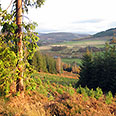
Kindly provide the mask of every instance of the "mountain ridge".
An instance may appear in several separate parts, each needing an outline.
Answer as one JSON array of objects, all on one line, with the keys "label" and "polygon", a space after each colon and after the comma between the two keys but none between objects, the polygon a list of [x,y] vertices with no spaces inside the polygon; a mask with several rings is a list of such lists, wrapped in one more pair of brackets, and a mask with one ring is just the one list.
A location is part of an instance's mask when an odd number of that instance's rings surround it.
[{"label": "mountain ridge", "polygon": [[114,34],[115,32],[116,34],[116,28],[112,28],[108,29],[104,31],[99,32],[91,36],[96,37],[100,37],[109,36],[113,36]]},{"label": "mountain ridge", "polygon": [[41,33],[39,34],[40,40],[40,44],[49,44],[54,43],[67,41],[71,41],[76,38],[81,38],[89,36],[89,34],[81,34],[77,33],[65,32],[55,32],[51,33],[45,33],[47,34]]}]

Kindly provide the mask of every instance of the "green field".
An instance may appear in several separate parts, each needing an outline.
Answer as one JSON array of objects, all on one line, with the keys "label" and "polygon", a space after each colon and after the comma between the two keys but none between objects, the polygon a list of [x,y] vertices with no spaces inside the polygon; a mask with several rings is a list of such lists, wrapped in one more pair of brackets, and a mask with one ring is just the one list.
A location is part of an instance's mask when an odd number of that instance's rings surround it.
[{"label": "green field", "polygon": [[90,46],[88,45],[95,46],[99,46],[100,44],[100,46],[105,44],[106,41],[102,40],[83,40],[79,41],[69,41],[55,44],[53,45],[59,45],[72,46],[78,45],[79,47],[83,46],[81,47],[86,46]]},{"label": "green field", "polygon": [[71,63],[76,62],[79,66],[81,63],[81,59],[75,58],[62,58],[62,62],[69,64],[73,64]]},{"label": "green field", "polygon": [[[84,48],[88,47],[87,46],[99,48],[103,48],[105,47],[105,43],[109,41],[107,40],[99,40],[101,39],[96,40],[92,39],[93,40],[89,39],[83,39],[85,40],[75,41],[70,41],[58,43],[47,46],[44,46],[40,47],[40,49],[43,53],[47,53],[52,56],[55,57],[53,56],[58,56],[62,58],[62,62],[69,64],[71,64],[75,62],[80,65],[81,63],[80,57],[81,59],[82,57],[85,52],[79,52],[79,49]],[[57,51],[52,51],[52,47],[54,46],[66,46],[67,48],[68,49],[64,49]]]}]

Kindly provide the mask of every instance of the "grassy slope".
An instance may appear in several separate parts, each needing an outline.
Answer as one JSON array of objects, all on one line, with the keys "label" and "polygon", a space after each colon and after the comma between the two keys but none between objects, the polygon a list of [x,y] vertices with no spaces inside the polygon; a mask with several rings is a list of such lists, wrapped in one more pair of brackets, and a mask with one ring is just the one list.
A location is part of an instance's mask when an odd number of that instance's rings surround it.
[{"label": "grassy slope", "polygon": [[86,94],[82,92],[82,94],[77,93],[77,90],[74,88],[69,84],[67,84],[67,80],[70,83],[74,83],[78,81],[78,80],[76,77],[72,79],[73,76],[65,75],[55,75],[43,73],[35,73],[37,74],[33,74],[32,78],[36,78],[35,79],[37,83],[38,83],[38,80],[36,80],[37,79],[41,78],[42,79],[42,83],[41,84],[39,83],[35,90],[31,91],[27,91],[25,94],[25,98],[19,98],[18,96],[6,98],[8,99],[4,101],[4,100],[2,97],[0,100],[0,115],[2,116],[6,115],[7,116],[32,116],[55,116],[53,115],[60,116],[112,116],[116,115],[116,100],[114,97],[112,100],[111,104],[106,104],[105,101],[105,96],[103,95],[97,99],[89,96]]}]

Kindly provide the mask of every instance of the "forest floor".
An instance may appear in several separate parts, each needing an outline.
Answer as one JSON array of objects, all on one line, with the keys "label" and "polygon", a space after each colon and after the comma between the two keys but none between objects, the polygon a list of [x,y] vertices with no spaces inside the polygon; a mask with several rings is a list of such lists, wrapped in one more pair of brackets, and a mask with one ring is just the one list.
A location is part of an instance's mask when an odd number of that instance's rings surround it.
[{"label": "forest floor", "polygon": [[[38,76],[38,78],[45,79],[51,78],[49,80],[49,83],[45,81],[42,81],[42,85],[39,86],[40,89],[35,90],[31,91],[26,91],[23,99],[21,96],[10,96],[5,98],[3,97],[0,98],[0,116],[116,116],[116,97],[113,97],[112,102],[108,104],[105,101],[105,95],[102,96],[97,99],[92,97],[77,93],[77,92],[76,88],[73,87],[69,85],[70,86],[65,86],[66,83],[61,83],[62,80],[58,80],[59,82],[60,83],[56,83],[57,80],[54,80],[54,82],[51,81],[53,77],[56,78],[63,78],[68,79],[69,82],[72,82],[78,80],[76,76],[75,75],[75,79],[74,78],[72,78],[72,75],[68,75],[65,77],[66,73],[64,76],[58,75],[53,75],[45,73],[39,73]],[[35,78],[37,78],[37,74],[35,74]],[[73,79],[75,80],[71,80],[72,79]]]}]

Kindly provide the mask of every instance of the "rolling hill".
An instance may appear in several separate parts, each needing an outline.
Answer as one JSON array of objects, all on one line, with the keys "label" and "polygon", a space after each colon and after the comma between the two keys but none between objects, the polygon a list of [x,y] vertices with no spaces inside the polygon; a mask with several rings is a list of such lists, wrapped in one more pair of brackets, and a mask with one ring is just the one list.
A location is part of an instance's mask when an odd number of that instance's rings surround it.
[{"label": "rolling hill", "polygon": [[116,28],[112,28],[110,29],[96,33],[96,34],[88,36],[89,37],[86,36],[82,38],[77,38],[72,40],[75,41],[86,41],[84,40],[89,41],[87,40],[92,41],[94,40],[95,42],[96,40],[99,41],[97,40],[103,41],[107,42],[105,41],[111,41],[114,35],[116,35]]},{"label": "rolling hill", "polygon": [[114,33],[116,33],[116,28],[110,28],[112,29],[107,29],[109,30],[99,32],[93,35],[93,37],[100,37],[109,36],[113,36]]},{"label": "rolling hill", "polygon": [[76,38],[88,37],[87,36],[89,35],[87,34],[81,34],[73,33],[63,32],[59,32],[57,33],[53,33],[41,34],[39,35],[40,39],[39,43],[40,41],[40,45],[41,43],[43,45],[44,43],[44,45],[49,44],[57,43],[67,41],[71,41]]}]

